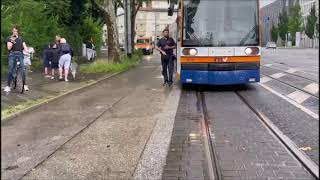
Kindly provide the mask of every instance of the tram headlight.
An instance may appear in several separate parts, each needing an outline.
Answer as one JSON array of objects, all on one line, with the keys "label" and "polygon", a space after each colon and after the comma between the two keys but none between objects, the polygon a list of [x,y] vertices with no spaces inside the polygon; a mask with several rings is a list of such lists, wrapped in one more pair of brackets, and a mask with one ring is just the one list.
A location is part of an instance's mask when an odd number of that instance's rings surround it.
[{"label": "tram headlight", "polygon": [[258,55],[260,50],[259,49],[258,47],[249,47],[245,49],[245,54],[248,55]]},{"label": "tram headlight", "polygon": [[197,55],[198,51],[194,48],[184,48],[182,52],[184,56],[185,55],[189,55],[193,56]]}]

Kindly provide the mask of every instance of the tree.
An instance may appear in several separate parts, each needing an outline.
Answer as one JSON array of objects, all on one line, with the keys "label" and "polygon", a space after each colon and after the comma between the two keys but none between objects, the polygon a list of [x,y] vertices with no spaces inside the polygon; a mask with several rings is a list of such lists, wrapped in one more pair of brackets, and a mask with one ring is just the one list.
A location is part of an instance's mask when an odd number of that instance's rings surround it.
[{"label": "tree", "polygon": [[301,8],[298,2],[292,7],[291,12],[291,16],[289,20],[288,29],[292,36],[291,40],[293,41],[293,45],[295,42],[295,36],[296,32],[301,32],[303,27],[302,25],[303,21],[301,12]]},{"label": "tree", "polygon": [[319,23],[317,23],[316,26],[316,37],[319,38]]},{"label": "tree", "polygon": [[[134,38],[136,34],[135,29],[136,16],[140,8],[142,7],[143,3],[149,3],[152,1],[150,0],[129,0],[127,1],[131,3],[131,31],[132,37],[131,35],[132,49],[132,53],[133,51],[134,45],[133,47],[134,42]],[[122,7],[124,10],[124,5],[123,0],[115,0],[118,7]]]},{"label": "tree", "polygon": [[280,13],[279,18],[278,30],[279,36],[283,42],[284,41],[286,40],[286,36],[288,32],[288,25],[289,19],[286,11],[282,11],[284,12]]},{"label": "tree", "polygon": [[278,36],[278,28],[273,24],[272,28],[271,29],[271,38],[273,42],[277,42]]},{"label": "tree", "polygon": [[99,12],[99,13],[102,17],[103,21],[107,26],[108,42],[108,57],[109,59],[114,61],[115,62],[120,62],[120,50],[118,38],[118,34],[116,20],[115,9],[114,5],[115,5],[113,0],[91,0],[92,3],[96,8]]},{"label": "tree", "polygon": [[315,5],[313,5],[313,7],[311,9],[310,13],[307,18],[307,24],[305,28],[305,32],[308,37],[313,40],[315,37],[315,30],[317,18],[316,15]]}]

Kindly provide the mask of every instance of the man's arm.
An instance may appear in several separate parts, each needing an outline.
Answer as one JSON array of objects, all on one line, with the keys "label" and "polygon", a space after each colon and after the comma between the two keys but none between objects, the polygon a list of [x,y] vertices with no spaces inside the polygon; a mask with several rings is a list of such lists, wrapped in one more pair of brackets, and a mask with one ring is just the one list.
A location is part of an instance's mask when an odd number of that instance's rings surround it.
[{"label": "man's arm", "polygon": [[7,49],[10,51],[12,49],[13,45],[15,42],[16,41],[10,38],[8,38],[7,41]]},{"label": "man's arm", "polygon": [[161,54],[166,55],[166,53],[162,50],[159,48],[160,44],[158,40],[157,46],[156,44],[155,49],[159,51]]}]

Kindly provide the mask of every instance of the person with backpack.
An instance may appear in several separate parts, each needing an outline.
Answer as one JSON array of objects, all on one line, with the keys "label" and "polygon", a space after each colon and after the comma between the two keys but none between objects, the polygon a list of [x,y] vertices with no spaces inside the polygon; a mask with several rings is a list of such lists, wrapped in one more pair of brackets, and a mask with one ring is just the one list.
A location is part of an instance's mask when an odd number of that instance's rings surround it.
[{"label": "person with backpack", "polygon": [[27,50],[27,47],[25,42],[21,37],[19,34],[20,28],[18,25],[16,25],[12,27],[12,34],[11,36],[7,38],[6,42],[7,44],[7,48],[9,52],[8,61],[8,70],[7,85],[4,89],[5,92],[10,92],[11,90],[10,85],[14,77],[15,71],[16,69],[17,59],[20,63],[20,65],[23,70],[25,69],[24,66],[24,58],[23,51]]},{"label": "person with backpack", "polygon": [[67,83],[69,81],[68,79],[68,75],[71,62],[71,57],[73,54],[73,50],[69,44],[67,43],[65,38],[61,38],[60,43],[60,47],[59,52],[60,56],[59,63],[59,80],[63,82],[63,69],[65,73],[64,72],[65,79],[64,79]]},{"label": "person with backpack", "polygon": [[54,42],[51,46],[50,52],[51,68],[51,79],[54,80],[55,78],[55,70],[57,70],[58,72],[59,66],[59,61],[60,57],[58,45],[55,43]]}]

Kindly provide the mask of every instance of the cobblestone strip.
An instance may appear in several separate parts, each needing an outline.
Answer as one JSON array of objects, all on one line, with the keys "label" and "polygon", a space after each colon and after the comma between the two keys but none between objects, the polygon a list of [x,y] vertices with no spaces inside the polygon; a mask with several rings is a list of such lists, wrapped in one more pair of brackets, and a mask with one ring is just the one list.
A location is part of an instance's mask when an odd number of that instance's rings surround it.
[{"label": "cobblestone strip", "polygon": [[272,93],[257,85],[254,90],[246,91],[239,91],[240,95],[244,97],[249,104],[262,113],[276,126],[278,127],[280,131],[294,142],[297,146],[301,148],[310,147],[311,149],[304,152],[319,166],[319,121],[310,116],[294,106],[288,103],[284,100],[272,94]]},{"label": "cobblestone strip", "polygon": [[201,124],[202,112],[197,110],[197,100],[196,93],[191,91],[182,91],[173,129],[169,151],[166,160],[166,165],[163,172],[162,179],[168,180],[175,179],[183,180],[188,179],[193,180],[208,179],[207,167],[207,163],[204,152],[203,141],[201,135]]},{"label": "cobblestone strip", "polygon": [[314,179],[301,165],[271,133],[260,121],[256,115],[239,99],[234,92],[209,92],[205,94],[206,101],[212,132],[214,136],[212,140],[215,144],[217,155],[219,162],[222,175],[224,180],[236,180],[251,179],[255,180],[266,179],[286,179],[290,180],[307,179]]}]

